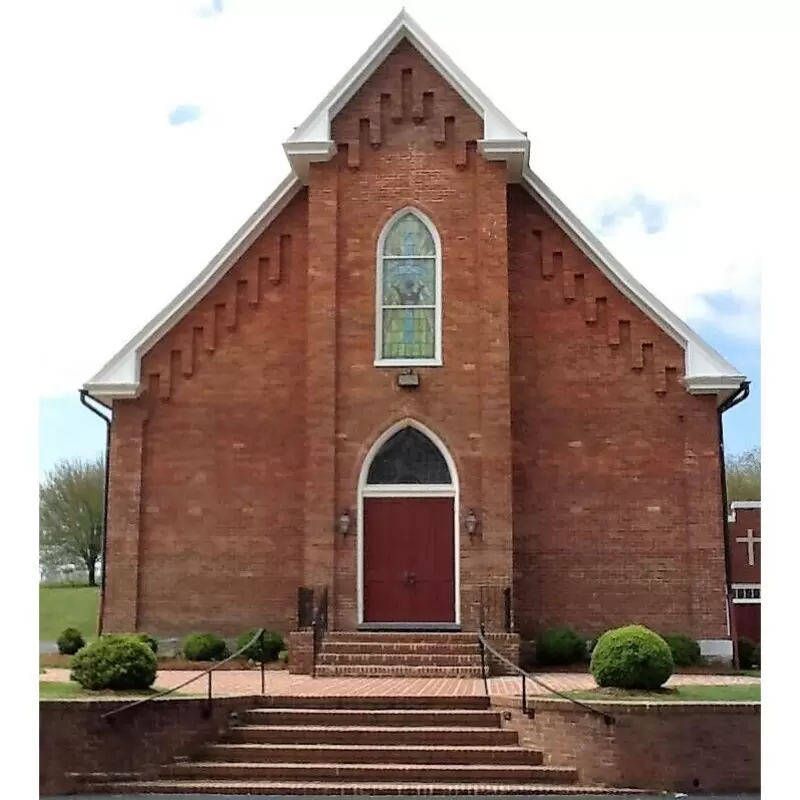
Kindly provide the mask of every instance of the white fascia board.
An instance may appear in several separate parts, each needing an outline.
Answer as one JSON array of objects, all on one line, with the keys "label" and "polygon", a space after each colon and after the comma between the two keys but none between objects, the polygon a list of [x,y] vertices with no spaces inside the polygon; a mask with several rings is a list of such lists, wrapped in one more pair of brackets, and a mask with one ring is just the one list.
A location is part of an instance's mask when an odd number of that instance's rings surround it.
[{"label": "white fascia board", "polygon": [[[507,161],[510,179],[519,181],[523,164],[527,162],[529,143],[527,138],[452,61],[403,9],[356,63],[284,143],[284,148],[294,171],[305,181],[310,161],[328,161],[337,150],[329,129],[332,121],[403,38],[408,39],[484,122],[484,137],[479,148],[489,158]],[[297,145],[310,145],[307,150],[299,150]]]},{"label": "white fascia board", "polygon": [[525,167],[522,184],[548,214],[591,261],[596,265],[609,281],[682,347],[685,353],[685,382],[687,390],[694,394],[717,394],[721,403],[740,387],[745,377],[640,283],[607,249],[601,242],[530,168]]},{"label": "white fascia board", "polygon": [[735,501],[730,504],[730,513],[727,520],[732,523],[736,522],[736,512],[739,510],[760,510],[761,506],[761,501]]},{"label": "white fascia board", "polygon": [[142,388],[140,384],[140,362],[143,354],[172,328],[205,296],[214,288],[231,267],[293,198],[302,187],[300,180],[290,173],[193,281],[114,356],[97,374],[83,385],[90,395],[99,399],[129,398],[138,396]]}]

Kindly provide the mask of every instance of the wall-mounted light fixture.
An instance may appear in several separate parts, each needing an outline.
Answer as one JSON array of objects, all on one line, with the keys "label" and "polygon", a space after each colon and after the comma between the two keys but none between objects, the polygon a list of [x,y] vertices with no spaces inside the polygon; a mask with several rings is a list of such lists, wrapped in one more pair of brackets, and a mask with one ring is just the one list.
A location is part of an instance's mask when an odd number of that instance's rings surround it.
[{"label": "wall-mounted light fixture", "polygon": [[344,509],[339,516],[337,522],[338,531],[343,537],[348,535],[351,525],[351,517],[348,509]]},{"label": "wall-mounted light fixture", "polygon": [[411,389],[416,389],[420,384],[420,376],[412,369],[407,369],[397,374],[397,385],[402,388]]},{"label": "wall-mounted light fixture", "polygon": [[474,537],[478,534],[479,528],[479,521],[474,509],[469,509],[464,521],[464,526],[466,531],[470,538]]}]

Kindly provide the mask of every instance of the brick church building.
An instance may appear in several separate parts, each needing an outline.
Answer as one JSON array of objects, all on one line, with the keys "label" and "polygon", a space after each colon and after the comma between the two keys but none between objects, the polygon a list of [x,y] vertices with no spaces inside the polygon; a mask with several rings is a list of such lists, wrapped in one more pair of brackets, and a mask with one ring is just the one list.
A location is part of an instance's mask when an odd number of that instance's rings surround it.
[{"label": "brick church building", "polygon": [[725,505],[721,476],[721,412],[742,397],[745,378],[637,281],[539,178],[529,160],[529,140],[404,12],[400,14],[284,144],[291,172],[192,283],[84,386],[84,396],[112,407],[102,625],[105,632],[143,630],[166,637],[204,629],[228,636],[261,625],[287,632],[297,629],[299,588],[328,589],[330,630],[475,631],[482,620],[490,632],[511,629],[525,638],[556,624],[570,625],[589,637],[630,620],[697,638],[706,654],[731,654],[726,611]]}]

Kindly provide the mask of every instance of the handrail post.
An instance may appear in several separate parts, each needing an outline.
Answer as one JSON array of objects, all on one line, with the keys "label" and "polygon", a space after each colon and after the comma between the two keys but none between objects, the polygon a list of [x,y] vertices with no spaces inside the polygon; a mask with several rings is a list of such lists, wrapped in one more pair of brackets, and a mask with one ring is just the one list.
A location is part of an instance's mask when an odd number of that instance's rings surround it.
[{"label": "handrail post", "polygon": [[479,644],[481,659],[481,672],[484,685],[485,695],[489,697],[489,691],[486,667],[486,662],[484,638],[484,632],[485,628],[482,622],[480,628]]},{"label": "handrail post", "polygon": [[212,679],[213,671],[210,671],[207,673],[208,677],[208,687],[207,708],[207,712],[210,717],[212,710]]},{"label": "handrail post", "polygon": [[265,657],[264,650],[264,630],[262,629],[259,637],[260,651],[261,684],[261,695],[265,696],[265,665],[264,661]]},{"label": "handrail post", "polygon": [[524,674],[521,675],[522,685],[522,710],[524,714],[527,714],[527,708],[526,685],[526,678]]}]

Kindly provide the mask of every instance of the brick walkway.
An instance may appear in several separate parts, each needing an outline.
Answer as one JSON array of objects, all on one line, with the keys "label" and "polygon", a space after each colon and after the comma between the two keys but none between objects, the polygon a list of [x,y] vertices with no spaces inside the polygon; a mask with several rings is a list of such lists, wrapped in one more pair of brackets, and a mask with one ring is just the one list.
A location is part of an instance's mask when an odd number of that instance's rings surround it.
[{"label": "brick walkway", "polygon": [[[330,696],[465,696],[484,695],[483,680],[471,678],[313,678],[303,675],[292,675],[285,671],[267,671],[266,676],[266,695]],[[260,672],[256,670],[243,671],[221,670],[213,674],[213,694],[230,696],[260,694]],[[535,676],[556,691],[580,691],[595,688],[596,684],[590,674],[541,673]],[[704,685],[759,684],[761,679],[745,676],[705,675],[675,675],[668,681],[667,686]],[[517,696],[521,693],[519,677],[496,677],[489,679],[490,695],[495,696]],[[155,685],[161,689],[174,687],[198,673],[190,671],[159,671]],[[45,681],[69,681],[69,669],[48,669],[39,679]],[[208,679],[203,678],[187,686],[183,691],[189,693],[205,693]],[[547,690],[528,681],[528,694],[548,694]]]}]

